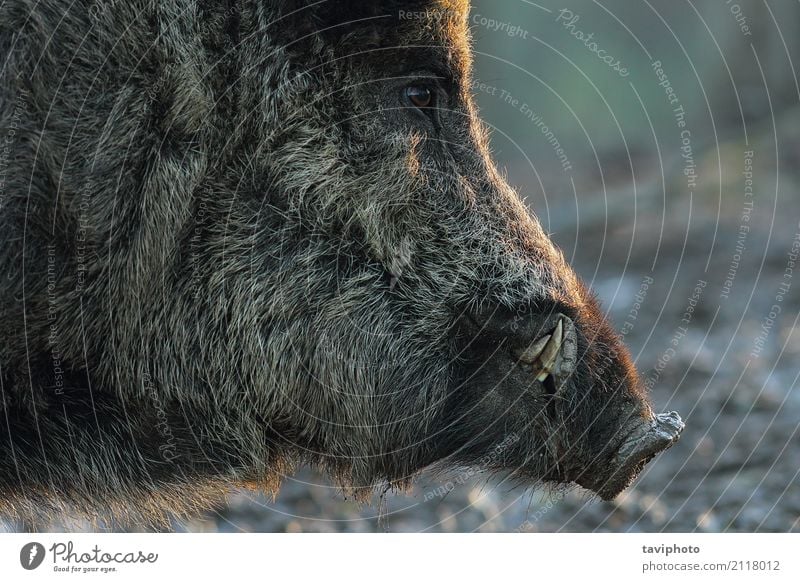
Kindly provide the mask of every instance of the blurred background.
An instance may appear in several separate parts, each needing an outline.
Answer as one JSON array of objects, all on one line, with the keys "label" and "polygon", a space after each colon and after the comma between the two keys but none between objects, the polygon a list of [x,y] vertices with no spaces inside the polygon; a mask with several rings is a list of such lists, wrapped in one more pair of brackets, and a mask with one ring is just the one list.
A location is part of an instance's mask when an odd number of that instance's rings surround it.
[{"label": "blurred background", "polygon": [[476,49],[474,93],[491,132],[495,158],[580,274],[594,288],[632,352],[658,411],[677,409],[688,423],[681,442],[650,464],[635,485],[613,502],[601,502],[579,490],[526,491],[486,477],[454,474],[449,481],[421,479],[408,492],[375,497],[369,506],[345,498],[323,477],[307,469],[286,477],[276,500],[248,492],[232,493],[226,506],[173,526],[180,531],[526,531],[800,531],[800,328],[797,323],[800,294],[800,180],[800,2],[785,0],[640,0],[500,1],[474,0],[471,21]]}]

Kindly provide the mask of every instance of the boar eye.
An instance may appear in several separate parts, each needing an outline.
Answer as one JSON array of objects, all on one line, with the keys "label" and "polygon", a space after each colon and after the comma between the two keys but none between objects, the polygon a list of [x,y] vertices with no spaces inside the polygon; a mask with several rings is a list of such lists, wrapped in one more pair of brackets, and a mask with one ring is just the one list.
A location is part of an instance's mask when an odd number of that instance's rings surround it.
[{"label": "boar eye", "polygon": [[405,97],[411,105],[417,108],[423,109],[433,107],[435,100],[434,93],[430,88],[419,85],[413,85],[405,88]]}]

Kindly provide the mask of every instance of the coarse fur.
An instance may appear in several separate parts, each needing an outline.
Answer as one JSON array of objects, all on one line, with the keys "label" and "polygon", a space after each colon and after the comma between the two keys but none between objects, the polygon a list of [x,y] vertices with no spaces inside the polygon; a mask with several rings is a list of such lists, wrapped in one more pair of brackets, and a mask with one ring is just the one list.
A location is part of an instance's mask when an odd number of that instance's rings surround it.
[{"label": "coarse fur", "polygon": [[[526,482],[596,480],[630,417],[650,414],[628,357],[594,300],[490,161],[486,135],[471,99],[468,5],[460,1],[153,0],[9,0],[0,4],[0,216],[0,383],[0,513],[16,517],[105,514],[150,520],[207,506],[234,486],[275,488],[281,476],[303,462],[322,467],[343,487],[366,494],[379,486],[403,484],[427,467],[472,466],[510,473]],[[567,388],[555,398],[517,368],[505,347],[541,336],[553,312],[565,313],[577,323],[580,363]],[[417,110],[402,101],[403,86],[424,81],[442,95],[434,112]]]}]

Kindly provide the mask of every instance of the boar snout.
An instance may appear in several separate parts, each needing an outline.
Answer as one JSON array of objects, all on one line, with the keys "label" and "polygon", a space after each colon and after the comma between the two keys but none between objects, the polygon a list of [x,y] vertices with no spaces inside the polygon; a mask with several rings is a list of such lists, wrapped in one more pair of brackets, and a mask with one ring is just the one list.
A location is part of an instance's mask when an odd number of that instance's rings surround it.
[{"label": "boar snout", "polygon": [[[462,312],[468,345],[461,353],[465,365],[461,367],[481,404],[491,410],[491,417],[502,419],[504,424],[528,436],[529,449],[520,452],[524,462],[516,471],[547,481],[575,482],[606,500],[612,499],[632,483],[648,461],[677,441],[685,425],[676,412],[654,415],[627,351],[595,304],[589,301],[579,308],[550,300],[529,304],[525,309],[509,310],[496,305],[479,312]],[[459,397],[471,413],[471,400]]]},{"label": "boar snout", "polygon": [[604,500],[612,499],[628,486],[654,456],[672,446],[680,437],[685,425],[678,413],[673,411],[656,415],[649,419],[637,420],[632,429],[626,436],[609,463],[607,471],[602,472],[602,478],[585,486],[596,492]]}]

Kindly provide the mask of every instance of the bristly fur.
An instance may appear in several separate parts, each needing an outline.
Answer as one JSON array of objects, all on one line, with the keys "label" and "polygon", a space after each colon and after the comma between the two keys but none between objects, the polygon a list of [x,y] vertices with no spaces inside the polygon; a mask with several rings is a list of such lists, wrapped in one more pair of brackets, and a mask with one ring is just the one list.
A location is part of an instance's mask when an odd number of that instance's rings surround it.
[{"label": "bristly fur", "polygon": [[[615,440],[623,414],[647,409],[626,355],[595,303],[489,159],[486,137],[469,95],[471,63],[466,2],[450,1],[159,0],[9,0],[0,4],[0,223],[0,391],[0,513],[20,517],[111,512],[124,518],[151,520],[209,505],[232,486],[270,486],[286,468],[307,462],[324,468],[341,484],[362,493],[387,483],[402,484],[429,465],[470,466],[512,433],[518,437],[482,468],[513,471],[531,483],[544,477],[568,481],[591,465]],[[550,403],[497,352],[496,340],[473,342],[459,322],[464,313],[521,313],[532,323],[555,309],[570,314],[580,329],[582,366],[561,402]],[[450,90],[435,129],[426,130],[391,99],[422,70],[438,75]],[[601,410],[614,412],[607,426],[593,427]]]}]

